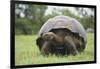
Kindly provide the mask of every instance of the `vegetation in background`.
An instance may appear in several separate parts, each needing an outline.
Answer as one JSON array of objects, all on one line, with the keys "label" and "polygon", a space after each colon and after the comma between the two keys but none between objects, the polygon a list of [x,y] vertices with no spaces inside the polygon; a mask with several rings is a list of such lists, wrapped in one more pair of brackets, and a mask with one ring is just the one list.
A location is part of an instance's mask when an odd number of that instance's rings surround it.
[{"label": "vegetation in background", "polygon": [[[47,10],[51,7],[44,5],[34,5],[30,4],[32,5],[22,4],[16,4],[15,11],[15,34],[20,34],[29,35],[38,33],[38,32],[41,27],[49,18],[59,15],[63,15],[72,17],[76,19],[81,22],[81,23],[85,28],[86,29],[90,28],[94,29],[94,9],[92,8],[85,8],[73,7],[74,11],[69,10],[71,9],[58,7],[56,6],[52,7],[52,10],[49,10],[47,13]],[[76,12],[77,14],[74,13]],[[50,12],[52,13],[49,13]]]}]

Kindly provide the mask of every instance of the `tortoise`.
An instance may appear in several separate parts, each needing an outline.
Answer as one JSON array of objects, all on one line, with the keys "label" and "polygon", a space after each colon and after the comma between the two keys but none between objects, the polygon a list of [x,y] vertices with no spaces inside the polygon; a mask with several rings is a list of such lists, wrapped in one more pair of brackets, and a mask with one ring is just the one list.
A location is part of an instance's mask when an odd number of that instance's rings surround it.
[{"label": "tortoise", "polygon": [[87,40],[86,36],[86,32],[84,28],[79,21],[74,18],[68,16],[60,15],[61,16],[56,16],[47,20],[43,25],[40,30],[38,34],[38,39],[37,37],[36,43],[40,51],[43,55],[55,54],[56,55],[77,55],[79,53],[83,52],[85,49]]}]

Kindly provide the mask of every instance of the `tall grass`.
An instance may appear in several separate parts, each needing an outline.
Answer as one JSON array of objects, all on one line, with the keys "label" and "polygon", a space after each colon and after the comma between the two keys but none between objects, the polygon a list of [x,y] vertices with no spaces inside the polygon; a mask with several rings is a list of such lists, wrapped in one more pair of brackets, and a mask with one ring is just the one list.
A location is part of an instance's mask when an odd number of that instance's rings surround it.
[{"label": "tall grass", "polygon": [[74,62],[89,61],[93,61],[94,59],[94,37],[93,33],[88,33],[87,36],[87,43],[86,48],[84,52],[75,56],[68,56],[58,57],[54,55],[53,56],[49,55],[48,57],[44,56],[42,56],[37,46],[36,45],[36,40],[37,36],[35,35],[16,35],[15,38],[15,65],[27,65],[34,64],[32,65],[37,64],[42,64],[57,63],[65,63]]}]

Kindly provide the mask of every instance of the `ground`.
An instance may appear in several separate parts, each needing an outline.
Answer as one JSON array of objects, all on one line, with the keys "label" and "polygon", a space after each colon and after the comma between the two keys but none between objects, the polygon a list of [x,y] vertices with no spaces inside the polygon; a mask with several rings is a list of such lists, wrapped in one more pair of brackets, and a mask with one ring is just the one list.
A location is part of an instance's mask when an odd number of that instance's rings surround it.
[{"label": "ground", "polygon": [[74,62],[89,61],[93,61],[94,59],[94,34],[92,33],[88,33],[87,36],[87,43],[85,51],[78,55],[74,56],[68,56],[58,57],[54,55],[53,56],[49,55],[48,57],[44,56],[42,56],[37,46],[36,45],[36,41],[37,35],[16,35],[15,38],[15,65],[27,65],[42,64],[57,63],[65,63]]}]

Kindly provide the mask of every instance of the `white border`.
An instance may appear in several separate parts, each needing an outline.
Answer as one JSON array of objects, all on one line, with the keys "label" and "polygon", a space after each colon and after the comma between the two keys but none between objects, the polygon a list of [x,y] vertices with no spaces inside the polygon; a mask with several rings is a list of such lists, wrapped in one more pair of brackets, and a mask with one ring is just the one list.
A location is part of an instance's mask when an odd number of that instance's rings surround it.
[{"label": "white border", "polygon": [[[10,0],[1,0],[0,5],[0,69],[10,69]],[[99,43],[100,39],[100,35],[99,37],[100,33],[99,31],[100,29],[100,1],[98,0],[26,0],[29,1],[34,1],[49,2],[63,3],[78,4],[82,4],[93,5],[97,5],[97,36],[98,34],[97,41],[97,64],[91,64],[77,65],[60,66],[46,67],[40,67],[36,69],[52,69],[50,68],[55,69],[98,69],[100,66],[99,67],[100,61],[100,49],[99,51],[100,47],[100,41]],[[29,69],[31,69],[30,67]]]}]

